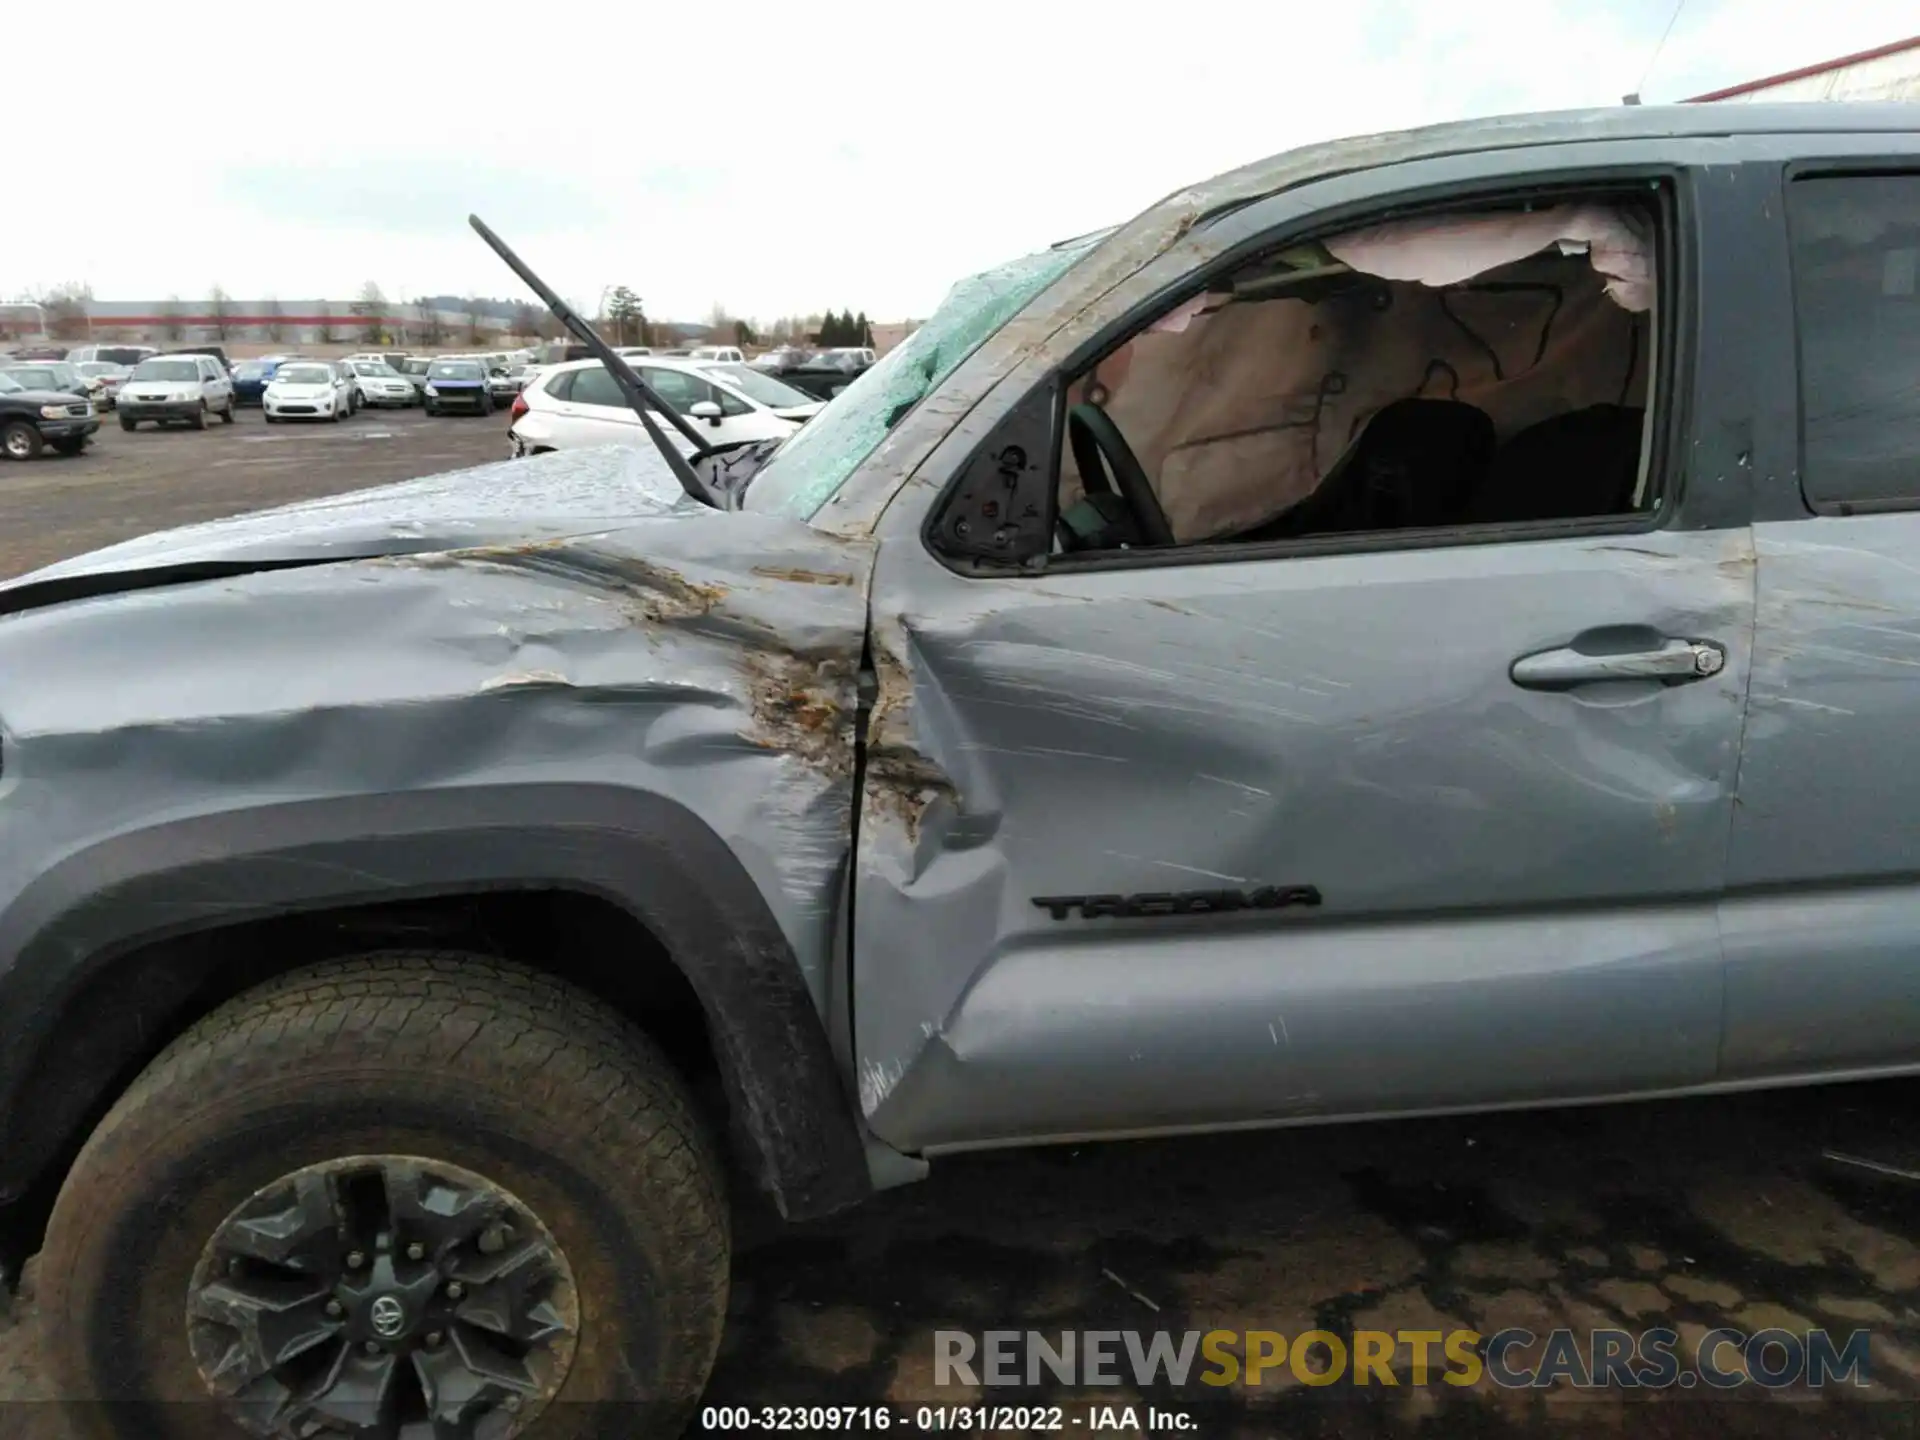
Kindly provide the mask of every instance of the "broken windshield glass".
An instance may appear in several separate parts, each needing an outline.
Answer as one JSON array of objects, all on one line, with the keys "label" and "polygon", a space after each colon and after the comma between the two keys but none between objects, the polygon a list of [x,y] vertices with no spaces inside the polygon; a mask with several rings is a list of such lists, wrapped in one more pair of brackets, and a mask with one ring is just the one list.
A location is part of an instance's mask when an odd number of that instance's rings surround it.
[{"label": "broken windshield glass", "polygon": [[745,508],[807,519],[817,512],[899,421],[969,355],[1104,237],[1104,232],[1081,241],[1029,255],[955,283],[933,316],[841,392],[822,412],[781,446],[776,456],[753,480]]}]

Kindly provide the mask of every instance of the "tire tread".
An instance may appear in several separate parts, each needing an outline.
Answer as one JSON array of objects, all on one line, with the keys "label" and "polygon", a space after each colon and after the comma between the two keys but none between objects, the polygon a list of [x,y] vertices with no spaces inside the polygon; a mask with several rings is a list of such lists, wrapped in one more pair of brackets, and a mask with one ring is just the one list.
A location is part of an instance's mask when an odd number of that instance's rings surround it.
[{"label": "tire tread", "polygon": [[642,1197],[672,1293],[668,1313],[682,1318],[675,1371],[659,1377],[671,1395],[696,1397],[715,1354],[724,1317],[730,1238],[722,1165],[680,1078],[648,1037],[604,1004],[535,970],[483,956],[423,950],[385,952],[323,963],[267,982],[210,1013],[177,1037],[123,1094],[84,1145],[68,1176],[49,1229],[44,1266],[72,1333],[78,1333],[85,1297],[64,1283],[86,1234],[145,1167],[146,1156],[181,1115],[253,1086],[339,1070],[459,1071],[485,1080],[540,1116],[557,1144],[583,1143],[624,1176],[629,1196]]}]

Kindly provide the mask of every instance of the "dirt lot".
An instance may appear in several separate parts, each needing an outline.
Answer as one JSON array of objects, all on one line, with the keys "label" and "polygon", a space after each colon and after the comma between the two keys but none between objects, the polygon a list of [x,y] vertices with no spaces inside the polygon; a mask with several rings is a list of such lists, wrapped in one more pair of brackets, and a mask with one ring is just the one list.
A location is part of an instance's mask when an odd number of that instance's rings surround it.
[{"label": "dirt lot", "polygon": [[[1920,1424],[1920,1187],[1822,1156],[1824,1150],[1920,1169],[1920,1085],[1892,1084],[1816,1092],[1073,1149],[944,1161],[931,1178],[833,1222],[782,1230],[744,1213],[728,1338],[709,1399],[738,1406],[1061,1402],[1068,1431],[1092,1429],[1092,1404],[1152,1403],[1206,1435],[1519,1435],[1576,1423],[1627,1435],[1912,1436]],[[1871,1330],[1870,1384],[1781,1397],[1677,1387],[1658,1396],[1410,1385],[1408,1352],[1395,1356],[1396,1388],[1311,1387],[1271,1377],[1263,1389],[996,1391],[934,1384],[935,1330],[1083,1330],[1451,1330],[1645,1328],[1674,1327],[1686,1357],[1711,1327]],[[342,425],[267,429],[254,411],[230,431],[126,435],[111,427],[87,457],[0,467],[0,571],[10,573],[146,530],[496,458],[504,452],[502,420],[427,420],[417,412],[363,416]],[[0,1323],[0,1403],[0,1438],[50,1440],[65,1433],[37,1358],[37,1314],[29,1294]]]}]

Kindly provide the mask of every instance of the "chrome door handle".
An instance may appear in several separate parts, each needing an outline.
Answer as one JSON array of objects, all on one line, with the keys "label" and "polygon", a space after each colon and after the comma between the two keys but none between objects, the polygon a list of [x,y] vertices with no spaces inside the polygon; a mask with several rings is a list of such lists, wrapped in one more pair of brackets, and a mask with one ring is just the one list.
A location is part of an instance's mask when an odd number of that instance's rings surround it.
[{"label": "chrome door handle", "polygon": [[1678,683],[1710,677],[1720,672],[1725,666],[1725,649],[1716,642],[1670,639],[1654,649],[1616,653],[1593,654],[1564,646],[1515,659],[1509,673],[1514,683],[1525,688],[1550,690],[1617,680],[1657,680]]}]

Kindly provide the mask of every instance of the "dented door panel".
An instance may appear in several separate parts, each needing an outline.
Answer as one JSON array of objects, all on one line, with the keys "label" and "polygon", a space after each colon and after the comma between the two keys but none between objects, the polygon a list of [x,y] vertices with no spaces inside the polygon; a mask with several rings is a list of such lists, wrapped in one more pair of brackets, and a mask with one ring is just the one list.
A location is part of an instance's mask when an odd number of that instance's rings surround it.
[{"label": "dented door panel", "polygon": [[1920,514],[1820,516],[1755,526],[1759,578],[1755,665],[1738,810],[1733,819],[1726,914],[1729,978],[1725,1063],[1730,1078],[1920,1064],[1920,897],[1914,836],[1920,809],[1920,770],[1908,763],[1920,717]]},{"label": "dented door panel", "polygon": [[1623,1079],[1678,1086],[1701,1079],[1716,1020],[1720,950],[1710,909],[1680,902],[1625,911],[1595,910],[1547,916],[1385,918],[1352,926],[1302,926],[1289,933],[1246,924],[1178,938],[1113,926],[1049,943],[1026,936],[988,964],[908,1073],[892,1089],[875,1122],[893,1141],[926,1151],[1025,1140],[1136,1133],[1615,1093]]},{"label": "dented door panel", "polygon": [[[1602,1094],[1705,1082],[1714,1070],[1723,989],[1713,907],[1722,883],[1752,630],[1752,556],[1745,528],[994,579],[930,573],[922,555],[884,541],[874,583],[880,688],[861,829],[855,1014],[861,1105],[878,1135],[901,1148],[992,1143],[1028,1134],[1121,1132]],[[1508,676],[1513,660],[1611,624],[1724,645],[1725,668],[1688,684],[1623,681],[1562,693],[1520,689]],[[1322,904],[1210,916],[1054,917],[1035,897],[1254,889],[1313,885]]]},{"label": "dented door panel", "polygon": [[[1318,180],[1184,233],[1120,233],[1102,255],[1138,242],[1139,271],[1036,303],[1000,337],[1018,339],[991,388],[973,391],[880,521],[872,651],[878,682],[856,870],[854,1036],[860,1102],[873,1131],[904,1150],[1606,1095],[1702,1083],[1715,1077],[1725,981],[1715,919],[1724,880],[1754,619],[1749,485],[1757,390],[1741,325],[1752,300],[1745,238],[1774,195],[1715,141],[1566,145],[1554,158],[1567,167],[1693,166],[1680,248],[1691,273],[1666,480],[1680,494],[1660,532],[1170,567],[981,578],[930,565],[921,528],[942,486],[1074,354],[1093,355],[1117,327],[1142,325],[1195,267],[1333,211],[1349,217],[1389,195],[1488,182],[1540,156],[1442,157]],[[1511,683],[1512,662],[1609,625],[1722,646],[1725,667],[1693,682],[1539,691]],[[1125,915],[1054,922],[1034,898],[1300,886],[1318,887],[1322,904],[1208,916]],[[949,382],[956,395],[985,378],[970,361]]]}]

